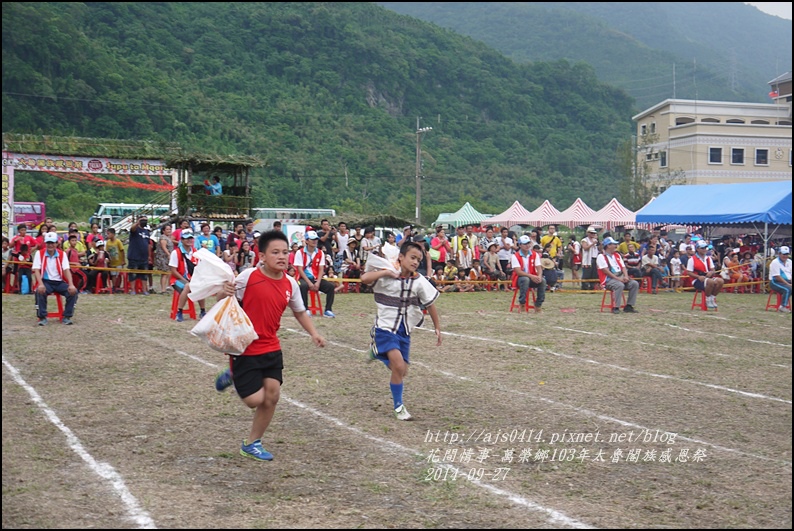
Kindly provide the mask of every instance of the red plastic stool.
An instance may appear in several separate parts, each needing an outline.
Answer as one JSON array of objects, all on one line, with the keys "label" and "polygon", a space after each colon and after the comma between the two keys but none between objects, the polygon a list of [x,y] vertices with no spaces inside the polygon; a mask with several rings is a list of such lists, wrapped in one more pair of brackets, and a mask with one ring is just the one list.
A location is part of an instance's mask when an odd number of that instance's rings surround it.
[{"label": "red plastic stool", "polygon": [[[611,311],[615,306],[614,295],[614,291],[610,290],[604,290],[601,303],[601,307],[600,312],[603,312],[606,307]],[[607,292],[610,294],[610,301],[609,306],[605,304]],[[626,304],[626,296],[625,291],[622,294],[622,301],[624,307]]]},{"label": "red plastic stool", "polygon": [[[126,271],[120,274],[122,275],[122,289],[125,294],[129,294],[131,292],[131,288],[129,280],[129,275]],[[144,292],[142,279],[136,278],[134,282],[134,286],[136,293],[140,293]]]},{"label": "red plastic stool", "polygon": [[323,313],[320,299],[319,292],[313,290],[309,290],[309,305],[307,309],[311,315],[320,315]]},{"label": "red plastic stool", "polygon": [[[695,291],[695,293],[692,304],[691,309],[693,310],[697,308],[702,311],[709,311],[706,302],[706,297],[704,291]],[[699,303],[697,302],[698,294],[702,295],[701,296],[701,300]],[[717,307],[713,309],[717,312]]]},{"label": "red plastic stool", "polygon": [[[769,294],[768,300],[765,309],[767,312],[771,307],[775,311],[777,311],[781,305],[782,301],[782,293],[772,290],[771,290]],[[791,304],[791,297],[786,306],[790,311],[792,307]],[[772,295],[776,295],[776,303],[771,304]]]},{"label": "red plastic stool", "polygon": [[644,277],[646,276],[642,277],[642,283],[640,287],[640,291],[644,291],[649,294],[652,294],[652,286],[651,277]]},{"label": "red plastic stool", "polygon": [[95,285],[94,294],[105,293],[112,293],[112,278],[109,279],[110,286],[104,287],[103,273],[99,271],[96,277],[96,281]]},{"label": "red plastic stool", "polygon": [[[524,305],[523,311],[527,312],[531,309],[535,309],[534,303],[536,302],[535,290],[532,288],[527,289],[531,294],[531,300],[532,304],[530,304],[530,299],[528,295]],[[520,291],[518,288],[516,288],[512,299],[509,312],[513,312],[514,308],[518,308],[519,312],[522,311],[521,305],[515,302]]]},{"label": "red plastic stool", "polygon": [[[174,290],[172,300],[172,305],[170,317],[172,320],[176,318],[178,309],[178,303],[180,295],[178,291]],[[189,317],[195,320],[197,318],[194,303],[188,296],[187,300],[188,304],[187,312]]]},{"label": "red plastic stool", "polygon": [[54,292],[50,294],[55,296],[58,309],[57,311],[47,313],[47,319],[54,318],[58,318],[61,322],[63,319],[63,303],[62,296],[58,293]]}]

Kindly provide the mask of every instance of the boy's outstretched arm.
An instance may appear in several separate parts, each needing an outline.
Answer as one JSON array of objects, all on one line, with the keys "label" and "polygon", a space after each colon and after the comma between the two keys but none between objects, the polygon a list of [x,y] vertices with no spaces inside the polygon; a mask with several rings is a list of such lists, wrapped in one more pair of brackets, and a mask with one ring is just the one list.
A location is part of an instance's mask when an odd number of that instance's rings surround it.
[{"label": "boy's outstretched arm", "polygon": [[316,346],[323,347],[326,345],[326,341],[324,337],[320,335],[315,328],[311,317],[307,311],[301,312],[292,312],[296,319],[307,333],[311,336],[312,340]]},{"label": "boy's outstretched arm", "polygon": [[388,269],[381,269],[383,270],[371,271],[366,272],[361,275],[361,282],[368,285],[374,284],[377,280],[384,277],[399,278],[399,273]]},{"label": "boy's outstretched arm", "polygon": [[440,323],[440,317],[437,310],[435,304],[432,304],[426,308],[431,318],[434,325],[435,333],[437,340],[437,346],[440,346],[442,342]]}]

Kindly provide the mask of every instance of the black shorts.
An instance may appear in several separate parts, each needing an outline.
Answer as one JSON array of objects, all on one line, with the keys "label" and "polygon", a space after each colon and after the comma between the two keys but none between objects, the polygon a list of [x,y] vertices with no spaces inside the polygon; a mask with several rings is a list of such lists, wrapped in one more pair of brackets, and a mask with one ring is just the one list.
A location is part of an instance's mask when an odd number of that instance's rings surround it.
[{"label": "black shorts", "polygon": [[235,388],[240,398],[246,398],[263,388],[263,379],[272,378],[278,380],[281,385],[283,381],[283,355],[281,350],[273,352],[259,355],[247,356],[231,356],[231,370]]}]

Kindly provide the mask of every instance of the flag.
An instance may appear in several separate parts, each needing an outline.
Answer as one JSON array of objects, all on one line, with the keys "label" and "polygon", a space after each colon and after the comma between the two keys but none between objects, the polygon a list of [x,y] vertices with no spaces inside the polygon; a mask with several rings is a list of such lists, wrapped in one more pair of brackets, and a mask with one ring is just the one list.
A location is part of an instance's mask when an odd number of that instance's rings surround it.
[{"label": "flag", "polygon": [[775,99],[773,98],[777,98],[779,96],[779,92],[776,90],[774,90],[769,92],[769,97]]}]

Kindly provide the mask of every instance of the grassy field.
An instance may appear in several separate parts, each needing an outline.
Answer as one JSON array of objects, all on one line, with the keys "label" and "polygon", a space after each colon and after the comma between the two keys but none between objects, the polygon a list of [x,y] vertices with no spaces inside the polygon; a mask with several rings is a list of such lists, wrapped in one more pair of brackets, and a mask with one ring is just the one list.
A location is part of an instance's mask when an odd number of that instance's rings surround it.
[{"label": "grassy field", "polygon": [[412,340],[411,368],[405,381],[405,402],[416,420],[402,423],[393,418],[387,371],[381,364],[364,362],[375,306],[371,295],[337,295],[334,319],[314,319],[329,345],[317,350],[290,315],[284,317],[280,334],[286,360],[281,402],[262,443],[276,458],[270,463],[256,463],[238,455],[240,441],[249,431],[251,415],[234,393],[216,393],[212,380],[227,360],[188,333],[193,324],[169,321],[170,296],[80,295],[73,326],[36,327],[31,296],[3,295],[3,528],[171,527],[194,528],[383,528],[557,528],[562,527],[791,528],[791,316],[764,311],[767,295],[721,294],[719,312],[690,311],[692,293],[640,294],[636,315],[599,313],[601,294],[548,293],[543,314],[508,313],[511,293],[442,294],[438,302],[444,333],[442,346],[436,348],[432,330],[416,330]]}]

